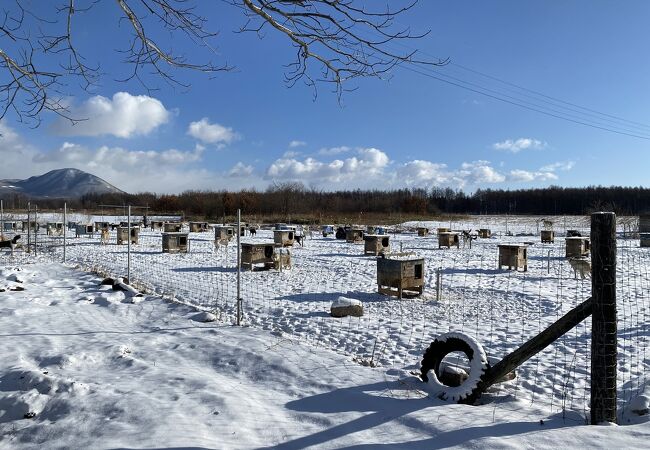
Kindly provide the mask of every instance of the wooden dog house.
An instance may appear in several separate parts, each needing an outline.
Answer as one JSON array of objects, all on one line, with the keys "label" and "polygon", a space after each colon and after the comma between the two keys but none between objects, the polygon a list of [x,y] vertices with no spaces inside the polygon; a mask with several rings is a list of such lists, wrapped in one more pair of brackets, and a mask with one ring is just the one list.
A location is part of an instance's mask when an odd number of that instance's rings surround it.
[{"label": "wooden dog house", "polygon": [[189,226],[190,232],[207,232],[208,230],[208,223],[206,222],[189,222]]},{"label": "wooden dog house", "polygon": [[417,232],[418,236],[423,237],[427,236],[429,233],[429,229],[426,227],[417,227]]},{"label": "wooden dog house", "polygon": [[389,236],[383,235],[364,235],[364,255],[371,254],[376,256],[390,251]]},{"label": "wooden dog house", "polygon": [[554,243],[555,233],[553,230],[548,230],[544,229],[546,230],[541,230],[541,242],[544,243]]},{"label": "wooden dog house", "polygon": [[3,230],[1,231],[12,231],[16,230],[16,222],[9,222],[5,221],[3,224]]},{"label": "wooden dog house", "polygon": [[179,222],[165,222],[163,225],[163,231],[166,233],[180,233],[182,229],[182,224]]},{"label": "wooden dog house", "polygon": [[385,228],[381,226],[367,225],[366,229],[364,234],[377,235],[383,235],[387,234]]},{"label": "wooden dog house", "polygon": [[345,238],[347,243],[359,243],[364,241],[364,235],[365,233],[363,229],[355,228],[351,228],[347,230],[346,231],[346,236]]},{"label": "wooden dog house", "polygon": [[[128,243],[129,229],[128,227],[117,227],[116,231],[117,239],[117,245],[122,245]],[[139,233],[140,229],[137,227],[131,227],[130,232],[131,230],[131,244],[138,244],[139,238]]]},{"label": "wooden dog house", "polygon": [[589,238],[585,237],[565,237],[566,246],[565,253],[566,258],[581,258],[590,254],[590,243]]},{"label": "wooden dog house", "polygon": [[97,221],[94,223],[95,227],[95,231],[108,230],[110,227],[110,223],[105,221]]},{"label": "wooden dog house", "polygon": [[282,245],[274,244],[261,244],[241,243],[241,268],[245,269],[247,268],[252,271],[254,267],[261,264],[264,269],[279,268],[280,262],[283,267],[290,267],[291,263],[291,257],[289,252],[283,253],[278,253]]},{"label": "wooden dog house", "polygon": [[650,247],[650,215],[641,215],[639,218],[639,223],[640,245],[642,247]]},{"label": "wooden dog house", "polygon": [[189,249],[189,244],[188,233],[176,232],[167,232],[162,234],[162,249],[163,253],[188,253]]},{"label": "wooden dog house", "polygon": [[438,234],[442,233],[446,233],[451,232],[451,228],[445,227],[440,227],[436,229]]},{"label": "wooden dog house", "polygon": [[89,236],[87,235],[93,236],[94,234],[94,227],[93,225],[81,224],[77,224],[75,228],[75,231],[76,237],[85,236]]},{"label": "wooden dog house", "polygon": [[499,258],[499,270],[503,266],[508,266],[509,270],[513,268],[517,270],[522,267],[524,271],[527,271],[527,245],[519,244],[502,244],[498,245],[499,251],[498,260]]},{"label": "wooden dog house", "polygon": [[274,229],[273,232],[274,239],[274,243],[279,245],[283,247],[289,247],[293,246],[295,237],[295,231],[289,229],[283,230]]},{"label": "wooden dog house", "polygon": [[163,230],[164,228],[164,222],[162,221],[151,221],[150,223],[151,229],[152,231],[156,231]]},{"label": "wooden dog house", "polygon": [[450,248],[453,246],[459,247],[460,241],[460,237],[459,233],[455,232],[438,232],[438,240],[439,248],[445,247]]},{"label": "wooden dog house", "polygon": [[236,229],[231,226],[215,226],[215,241],[219,242],[219,241],[223,242],[224,241],[230,241],[235,235],[234,233]]},{"label": "wooden dog house", "polygon": [[37,231],[41,228],[38,222],[34,221],[22,221],[22,230],[24,231],[29,229]]},{"label": "wooden dog house", "polygon": [[46,225],[46,231],[47,235],[57,235],[59,236],[63,234],[64,226],[62,222],[48,222]]},{"label": "wooden dog house", "polygon": [[478,230],[478,236],[481,238],[490,238],[491,236],[491,231],[492,230],[483,228]]},{"label": "wooden dog house", "polygon": [[650,247],[650,233],[640,233],[640,247]]},{"label": "wooden dog house", "polygon": [[385,295],[396,296],[401,299],[404,294],[409,295],[422,295],[424,288],[424,259],[420,258],[412,259],[385,258],[381,257],[377,259],[377,276],[378,292]]}]

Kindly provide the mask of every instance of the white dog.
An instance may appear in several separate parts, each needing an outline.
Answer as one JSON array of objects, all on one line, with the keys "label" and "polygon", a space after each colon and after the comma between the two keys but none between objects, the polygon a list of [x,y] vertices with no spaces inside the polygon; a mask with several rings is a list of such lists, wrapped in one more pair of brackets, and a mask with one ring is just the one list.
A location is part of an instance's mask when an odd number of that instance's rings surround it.
[{"label": "white dog", "polygon": [[110,238],[109,230],[107,229],[102,229],[101,232],[100,244],[102,244],[104,245],[109,243],[109,236]]},{"label": "white dog", "polygon": [[577,278],[579,272],[582,279],[584,279],[588,276],[591,277],[591,264],[588,259],[574,258],[570,258],[569,263],[571,267],[574,271],[575,278]]},{"label": "white dog", "polygon": [[230,239],[228,238],[224,238],[220,239],[215,239],[214,243],[215,247],[215,251],[218,255],[220,248],[224,248],[224,251],[227,256],[227,248],[230,241]]}]

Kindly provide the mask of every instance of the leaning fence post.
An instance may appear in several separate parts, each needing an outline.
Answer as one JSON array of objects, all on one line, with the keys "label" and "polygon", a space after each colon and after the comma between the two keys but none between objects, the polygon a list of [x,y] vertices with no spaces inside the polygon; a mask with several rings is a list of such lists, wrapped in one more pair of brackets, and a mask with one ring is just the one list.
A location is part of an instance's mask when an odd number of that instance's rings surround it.
[{"label": "leaning fence post", "polygon": [[617,314],[616,301],[616,219],[615,213],[599,212],[591,215],[592,288],[593,307],[592,322],[591,365],[591,424],[598,424],[604,422],[616,422],[617,380],[617,329],[616,318]]},{"label": "leaning fence post", "polygon": [[440,301],[441,300],[442,288],[442,268],[438,268],[437,270],[436,268],[436,301]]}]

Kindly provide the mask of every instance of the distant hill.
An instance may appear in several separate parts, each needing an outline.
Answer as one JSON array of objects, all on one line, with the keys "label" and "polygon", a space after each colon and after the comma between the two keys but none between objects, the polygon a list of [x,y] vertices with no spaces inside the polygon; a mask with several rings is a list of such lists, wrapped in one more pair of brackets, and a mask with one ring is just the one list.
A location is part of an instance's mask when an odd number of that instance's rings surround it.
[{"label": "distant hill", "polygon": [[30,197],[47,198],[77,198],[90,193],[104,194],[107,193],[124,193],[124,192],[102,179],[89,173],[73,168],[66,168],[51,171],[39,176],[34,176],[24,180],[6,179],[8,180],[0,180],[0,196],[4,193],[19,193]]}]

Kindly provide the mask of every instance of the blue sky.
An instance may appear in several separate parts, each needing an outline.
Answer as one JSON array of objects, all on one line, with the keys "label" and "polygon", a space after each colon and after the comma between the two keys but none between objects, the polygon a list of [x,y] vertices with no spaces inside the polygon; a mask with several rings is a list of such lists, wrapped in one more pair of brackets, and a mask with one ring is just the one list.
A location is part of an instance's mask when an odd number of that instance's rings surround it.
[{"label": "blue sky", "polygon": [[[299,84],[290,89],[284,84],[285,65],[291,62],[295,51],[283,36],[268,30],[262,40],[253,34],[234,33],[246,21],[238,9],[221,2],[199,3],[211,29],[219,31],[216,63],[229,62],[236,70],[209,77],[201,73],[177,72],[178,78],[191,85],[189,90],[150,80],[161,89],[148,92],[138,81],[119,82],[129,71],[115,51],[126,46],[126,25],[119,22],[114,2],[101,2],[74,22],[79,49],[90,61],[101,63],[104,78],[88,92],[73,85],[66,87],[72,111],[89,119],[73,127],[49,113],[35,130],[9,116],[1,122],[0,152],[5,154],[5,163],[0,166],[0,178],[24,178],[55,168],[72,167],[87,170],[128,191],[180,192],[186,189],[262,189],[274,182],[299,181],[319,189],[383,188],[447,186],[472,191],[478,188],[524,188],[533,186],[648,185],[646,173],[650,141],[584,126],[519,107],[401,68],[394,69],[389,80],[365,79],[350,82],[355,91],[342,94],[341,102],[326,86],[320,86],[316,100],[310,87]],[[555,109],[555,114],[650,138],[649,35],[650,3],[643,1],[486,1],[482,2],[423,0],[398,22],[417,31],[431,30],[427,37],[403,43],[422,52],[424,57],[448,57],[452,63],[440,69],[415,69],[431,76],[452,76],[478,90]],[[464,69],[466,68],[611,116],[604,116],[563,104],[575,111],[543,103],[543,98]],[[215,56],[175,40],[175,49],[192,59],[203,60]],[[618,121],[612,115],[647,126]]]}]

